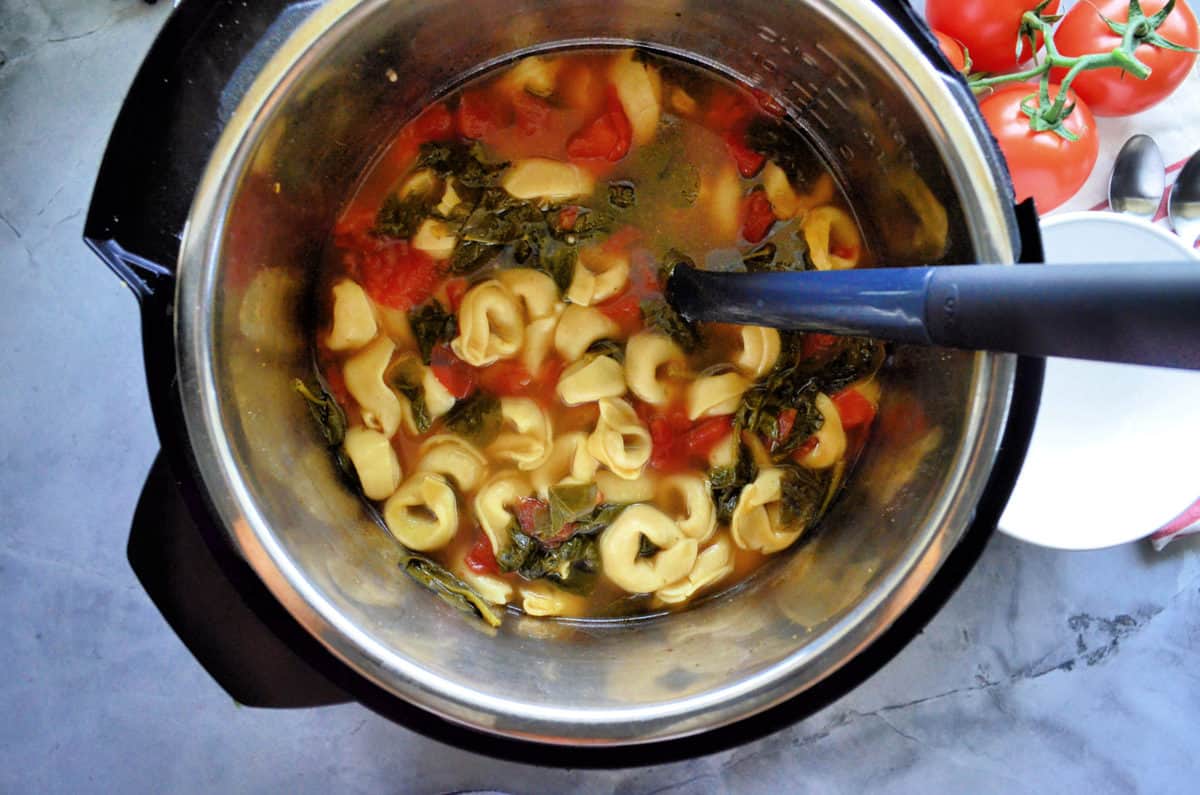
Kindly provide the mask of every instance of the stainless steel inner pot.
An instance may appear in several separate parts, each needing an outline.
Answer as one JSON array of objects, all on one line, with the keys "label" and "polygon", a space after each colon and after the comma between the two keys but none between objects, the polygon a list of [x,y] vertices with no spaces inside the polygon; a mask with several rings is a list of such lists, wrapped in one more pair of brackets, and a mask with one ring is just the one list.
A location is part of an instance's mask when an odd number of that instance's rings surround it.
[{"label": "stainless steel inner pot", "polygon": [[336,479],[328,455],[288,382],[311,371],[304,323],[312,281],[334,213],[371,157],[403,121],[458,80],[521,53],[550,48],[638,43],[713,64],[780,97],[840,175],[882,262],[1013,261],[1015,229],[987,141],[946,83],[889,17],[866,0],[624,0],[452,0],[333,0],[314,13],[276,53],[231,114],[193,202],[180,257],[176,313],[179,383],[190,442],[206,489],[240,553],[298,621],[357,672],[389,692],[453,721],[511,737],[563,744],[618,744],[678,737],[730,723],[803,691],[844,664],[894,621],[928,582],[967,527],[997,452],[1016,368],[1013,357],[901,348],[884,373],[884,413],[903,402],[920,405],[930,431],[879,426],[849,487],[806,544],[782,556],[746,586],[674,615],[630,622],[575,622],[508,615],[499,631],[466,620],[397,572],[394,544]]}]

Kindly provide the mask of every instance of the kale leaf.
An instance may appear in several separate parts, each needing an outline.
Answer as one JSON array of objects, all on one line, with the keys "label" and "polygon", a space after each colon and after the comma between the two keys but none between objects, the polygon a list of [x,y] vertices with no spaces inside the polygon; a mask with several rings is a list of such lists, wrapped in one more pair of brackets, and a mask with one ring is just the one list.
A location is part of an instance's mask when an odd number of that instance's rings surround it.
[{"label": "kale leaf", "polygon": [[433,301],[409,313],[409,323],[421,354],[422,361],[426,364],[430,363],[432,350],[438,343],[451,341],[458,333],[456,316],[445,311],[437,301]]},{"label": "kale leaf", "polygon": [[508,166],[509,162],[488,162],[484,157],[482,147],[477,143],[470,144],[459,142],[427,142],[421,145],[417,163],[417,168],[430,168],[441,178],[453,177],[466,188],[487,188],[495,185],[501,172]]},{"label": "kale leaf", "polygon": [[419,194],[414,194],[403,198],[391,193],[384,201],[376,215],[373,232],[377,235],[400,239],[406,239],[414,235],[423,220],[431,214],[434,203],[430,196]]},{"label": "kale leaf", "polygon": [[686,353],[693,353],[698,347],[701,340],[697,327],[686,320],[668,303],[661,299],[641,301],[641,310],[646,326],[666,334]]},{"label": "kale leaf", "polygon": [[385,373],[384,381],[402,394],[409,401],[417,433],[425,433],[432,426],[432,420],[427,407],[422,383],[424,374],[417,360],[410,356],[404,356],[392,363]]},{"label": "kale leaf", "polygon": [[479,618],[492,627],[499,626],[500,620],[488,602],[468,584],[440,565],[429,559],[401,547],[399,566],[403,572],[457,610]]},{"label": "kale leaf", "polygon": [[293,388],[307,403],[310,413],[317,425],[330,451],[339,474],[349,487],[356,491],[361,490],[361,484],[352,462],[342,446],[347,427],[347,421],[344,411],[333,396],[318,382],[317,390],[319,395],[309,388],[302,380],[297,378],[292,381]]},{"label": "kale leaf", "polygon": [[717,514],[718,522],[726,524],[730,522],[742,490],[757,478],[758,470],[748,450],[740,444],[734,464],[713,469],[709,474],[709,484]]},{"label": "kale leaf", "polygon": [[490,443],[499,433],[503,419],[499,399],[483,390],[477,390],[474,394],[456,403],[445,416],[444,421],[447,429],[464,437],[478,446],[483,447]]}]

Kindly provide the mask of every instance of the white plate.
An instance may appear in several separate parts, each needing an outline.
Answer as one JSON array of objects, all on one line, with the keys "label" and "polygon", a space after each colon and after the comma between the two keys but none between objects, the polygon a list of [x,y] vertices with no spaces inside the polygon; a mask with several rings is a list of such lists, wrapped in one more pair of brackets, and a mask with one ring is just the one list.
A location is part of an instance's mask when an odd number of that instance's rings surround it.
[{"label": "white plate", "polygon": [[[1066,549],[1089,549],[1110,546],[1142,538],[1173,519],[1200,497],[1200,372],[1049,358],[1042,399],[1029,452],[998,528],[1007,534],[1035,544]],[[1044,219],[1041,226],[1047,262],[1128,262],[1134,269],[1139,261],[1197,259],[1177,237],[1148,222],[1115,213],[1077,212]]]}]

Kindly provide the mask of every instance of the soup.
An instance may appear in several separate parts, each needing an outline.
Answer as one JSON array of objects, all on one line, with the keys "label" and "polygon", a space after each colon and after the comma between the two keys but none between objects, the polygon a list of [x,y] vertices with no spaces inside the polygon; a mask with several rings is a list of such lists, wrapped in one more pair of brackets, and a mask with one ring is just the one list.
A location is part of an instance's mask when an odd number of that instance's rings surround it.
[{"label": "soup", "polygon": [[878,403],[882,346],[872,340],[685,321],[661,297],[665,275],[679,262],[733,271],[849,268],[868,264],[868,250],[835,181],[774,100],[693,65],[636,50],[591,50],[525,58],[458,89],[411,121],[365,175],[331,237],[320,287],[317,388],[298,385],[322,423],[348,482],[376,507],[382,522],[406,550],[404,570],[451,603],[494,624],[503,605],[537,616],[603,617],[673,609],[734,586],[810,532],[834,498],[866,440]]}]

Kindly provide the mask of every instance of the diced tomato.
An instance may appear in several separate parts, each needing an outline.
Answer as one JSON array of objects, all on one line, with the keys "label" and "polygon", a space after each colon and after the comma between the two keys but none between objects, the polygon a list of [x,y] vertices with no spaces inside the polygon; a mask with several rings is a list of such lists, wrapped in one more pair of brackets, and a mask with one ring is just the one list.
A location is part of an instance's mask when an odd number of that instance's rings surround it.
[{"label": "diced tomato", "polygon": [[785,115],[786,111],[782,104],[769,93],[760,88],[752,88],[751,91],[757,101],[759,108],[769,115],[779,118]]},{"label": "diced tomato", "polygon": [[555,399],[556,394],[555,388],[559,379],[566,367],[566,362],[557,355],[551,355],[545,360],[532,382],[535,388],[533,396],[540,403],[545,406],[551,404]]},{"label": "diced tomato", "polygon": [[465,557],[464,562],[468,568],[477,573],[495,575],[501,573],[490,539],[480,532],[474,544]]},{"label": "diced tomato", "polygon": [[787,440],[791,434],[794,426],[797,415],[797,411],[792,408],[783,409],[779,414],[775,438],[771,440],[771,449],[773,450],[780,444]]},{"label": "diced tomato", "polygon": [[727,415],[710,418],[702,421],[690,430],[685,437],[687,447],[690,454],[696,457],[705,458],[721,442],[732,433],[733,424],[732,415]]},{"label": "diced tomato", "polygon": [[830,254],[835,257],[849,260],[856,259],[858,255],[858,246],[852,246],[833,244],[830,249]]},{"label": "diced tomato", "polygon": [[753,108],[738,94],[724,89],[718,89],[713,91],[704,119],[705,126],[718,133],[723,134],[732,130],[743,128],[748,123],[754,112]]},{"label": "diced tomato", "polygon": [[681,401],[661,408],[637,400],[635,409],[642,420],[647,426],[651,436],[652,448],[650,464],[656,470],[666,473],[681,471],[688,468],[692,458],[687,439],[687,435],[693,425],[687,416],[685,405]]},{"label": "diced tomato", "polygon": [[533,377],[517,359],[497,362],[479,370],[479,383],[488,391],[500,397],[524,396],[533,381]]},{"label": "diced tomato", "polygon": [[438,344],[432,349],[430,366],[435,376],[450,393],[457,399],[465,398],[475,389],[477,378],[475,368],[458,358],[453,352],[448,344],[443,342]]},{"label": "diced tomato", "polygon": [[437,261],[424,252],[411,247],[403,240],[376,241],[375,248],[348,252],[368,294],[377,302],[396,309],[408,310],[429,300],[442,277],[441,267]]},{"label": "diced tomato", "polygon": [[467,279],[460,277],[456,277],[445,281],[445,288],[451,311],[457,313],[468,288]]},{"label": "diced tomato", "polygon": [[796,449],[792,455],[793,460],[800,461],[817,447],[818,439],[814,434]]},{"label": "diced tomato", "polygon": [[615,163],[628,153],[632,136],[632,128],[613,86],[608,86],[606,90],[605,109],[602,114],[577,132],[567,141],[567,155],[573,159],[584,159],[601,158]]},{"label": "diced tomato", "polygon": [[429,107],[408,125],[417,141],[421,143],[428,141],[442,141],[453,137],[455,131],[454,118],[444,103],[438,103]]},{"label": "diced tomato", "polygon": [[347,208],[335,224],[333,232],[335,245],[341,248],[361,247],[365,243],[364,239],[375,224],[376,211],[371,207],[362,206],[356,201]]},{"label": "diced tomato", "polygon": [[742,209],[742,235],[747,242],[757,243],[763,240],[769,232],[776,219],[772,206],[764,191],[754,189],[744,201]]},{"label": "diced tomato", "polygon": [[819,333],[805,333],[802,348],[802,356],[806,359],[822,357],[838,344],[839,338],[835,335]]},{"label": "diced tomato", "polygon": [[855,388],[841,390],[830,398],[838,411],[843,427],[848,429],[871,424],[874,419],[876,412],[876,407]]},{"label": "diced tomato", "polygon": [[461,95],[457,112],[457,125],[459,134],[466,138],[475,139],[487,139],[510,123],[511,111],[503,99],[483,90],[469,90]]},{"label": "diced tomato", "polygon": [[621,295],[596,305],[596,309],[617,323],[624,335],[629,336],[641,329],[643,325],[643,320],[638,297],[632,290],[628,290]]},{"label": "diced tomato", "polygon": [[580,206],[572,205],[560,209],[556,222],[559,229],[566,231],[573,230],[580,214]]},{"label": "diced tomato", "polygon": [[523,497],[516,503],[516,517],[522,531],[527,534],[533,534],[539,522],[542,513],[548,511],[548,503],[533,497]]},{"label": "diced tomato", "polygon": [[525,135],[530,136],[538,134],[547,128],[551,115],[552,108],[547,102],[521,90],[515,94],[512,99],[516,126]]},{"label": "diced tomato", "polygon": [[744,134],[740,131],[731,130],[723,136],[727,149],[734,160],[739,172],[743,177],[750,178],[755,176],[761,169],[765,162],[765,156],[747,146],[745,142]]}]

